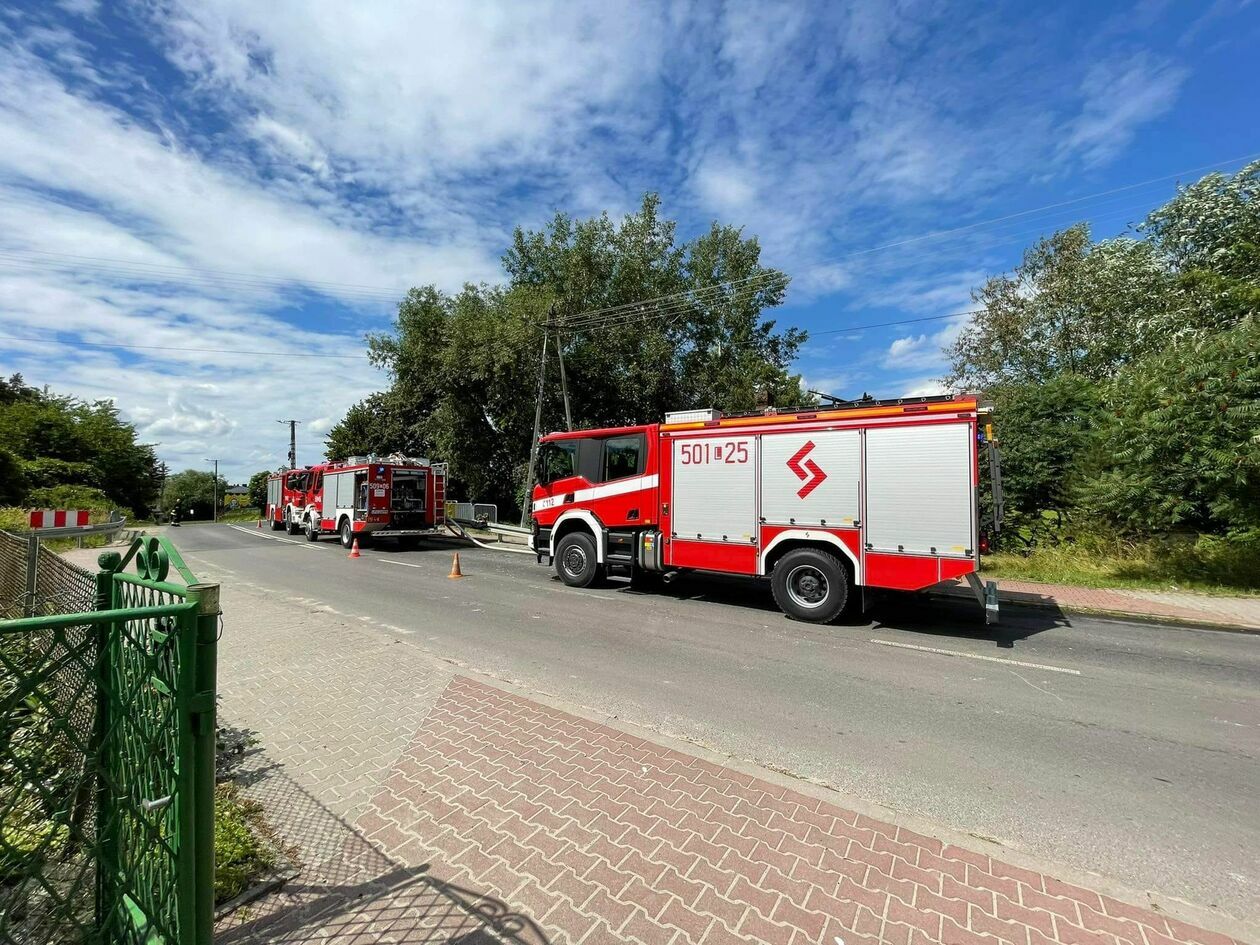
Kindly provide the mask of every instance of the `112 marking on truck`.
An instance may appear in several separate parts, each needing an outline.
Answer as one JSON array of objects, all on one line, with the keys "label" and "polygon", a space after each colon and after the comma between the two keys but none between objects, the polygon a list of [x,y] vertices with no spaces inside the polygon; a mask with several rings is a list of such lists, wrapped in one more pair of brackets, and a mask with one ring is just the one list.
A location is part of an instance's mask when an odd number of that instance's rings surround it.
[{"label": "112 marking on truck", "polygon": [[955,578],[966,578],[985,607],[986,622],[997,617],[996,585],[978,579],[982,539],[979,507],[981,447],[987,445],[994,476],[994,528],[1000,521],[1000,481],[985,407],[974,394],[862,402],[842,407],[729,417],[707,410],[668,414],[665,423],[549,434],[540,440],[540,474],[532,494],[532,547],[541,563],[554,563],[559,577],[570,586],[587,587],[618,571],[643,584],[693,570],[769,578],[778,607],[797,619],[824,623],[837,617],[864,587],[916,591]]}]

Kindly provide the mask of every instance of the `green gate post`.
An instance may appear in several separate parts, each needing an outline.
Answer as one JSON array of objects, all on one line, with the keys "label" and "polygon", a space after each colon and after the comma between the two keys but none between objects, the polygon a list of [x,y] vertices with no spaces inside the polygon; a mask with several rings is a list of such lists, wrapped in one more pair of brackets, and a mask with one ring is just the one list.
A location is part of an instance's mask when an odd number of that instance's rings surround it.
[{"label": "green gate post", "polygon": [[189,584],[189,599],[197,602],[196,618],[194,687],[192,696],[194,813],[193,842],[195,861],[195,896],[193,933],[189,938],[190,945],[212,945],[213,931],[215,864],[214,849],[214,813],[216,766],[216,688],[218,627],[220,612],[220,586],[216,583]]},{"label": "green gate post", "polygon": [[[97,695],[95,722],[91,745],[96,782],[97,854],[96,875],[96,930],[102,941],[110,941],[116,933],[119,903],[117,891],[117,823],[115,806],[110,786],[113,774],[107,741],[110,727],[111,683],[111,657],[115,635],[113,622],[100,622],[92,627],[96,640],[95,674]],[[104,552],[97,558],[100,569],[96,574],[94,610],[101,611],[113,609],[115,604],[113,576],[121,562],[121,555],[116,552]]]}]

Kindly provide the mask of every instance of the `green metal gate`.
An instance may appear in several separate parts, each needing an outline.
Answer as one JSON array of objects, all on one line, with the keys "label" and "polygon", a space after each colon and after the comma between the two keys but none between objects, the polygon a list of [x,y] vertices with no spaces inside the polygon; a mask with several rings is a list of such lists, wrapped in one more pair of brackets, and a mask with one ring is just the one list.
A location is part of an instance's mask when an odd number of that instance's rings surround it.
[{"label": "green metal gate", "polygon": [[[217,585],[199,584],[169,542],[141,537],[125,554],[102,553],[97,575],[77,569],[41,548],[30,559],[48,554],[50,578],[39,598],[23,602],[28,618],[0,621],[0,943],[19,945],[211,945],[213,909],[213,827],[216,639],[219,608]],[[65,614],[63,603],[81,596],[90,587],[91,608]],[[12,536],[0,535],[0,574],[13,555]],[[0,613],[14,611],[0,599]]]}]

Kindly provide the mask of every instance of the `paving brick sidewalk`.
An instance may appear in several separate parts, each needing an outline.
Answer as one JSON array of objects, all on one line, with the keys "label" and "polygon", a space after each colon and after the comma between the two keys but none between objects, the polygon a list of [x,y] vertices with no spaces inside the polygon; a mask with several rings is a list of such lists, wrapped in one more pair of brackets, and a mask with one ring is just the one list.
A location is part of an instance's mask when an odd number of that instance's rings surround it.
[{"label": "paving brick sidewalk", "polygon": [[221,644],[221,713],[225,722],[257,732],[261,746],[250,760],[247,790],[264,804],[281,836],[294,846],[303,871],[285,890],[220,923],[221,943],[458,943],[706,945],[728,942],[763,943],[1010,945],[1228,945],[1234,941],[1150,908],[993,858],[973,844],[961,846],[835,805],[824,796],[731,768],[476,679],[378,627],[330,613],[313,601],[276,602],[233,575],[201,575],[223,580],[227,624]]},{"label": "paving brick sidewalk", "polygon": [[[999,596],[1002,601],[1029,605],[1059,607],[1066,611],[1077,611],[1122,614],[1187,621],[1260,631],[1260,597],[1227,597],[1190,593],[1119,589],[1102,589],[1009,580],[999,580]],[[941,587],[947,594],[971,597],[972,591],[959,581]]]}]

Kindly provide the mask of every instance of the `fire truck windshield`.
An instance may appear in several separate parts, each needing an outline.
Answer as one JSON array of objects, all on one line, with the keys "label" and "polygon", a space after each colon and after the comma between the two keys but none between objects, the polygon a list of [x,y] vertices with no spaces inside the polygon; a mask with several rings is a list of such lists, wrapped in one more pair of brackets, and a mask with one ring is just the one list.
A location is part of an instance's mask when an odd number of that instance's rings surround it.
[{"label": "fire truck windshield", "polygon": [[575,474],[578,443],[575,439],[543,443],[540,453],[540,469],[539,482],[544,485]]}]

